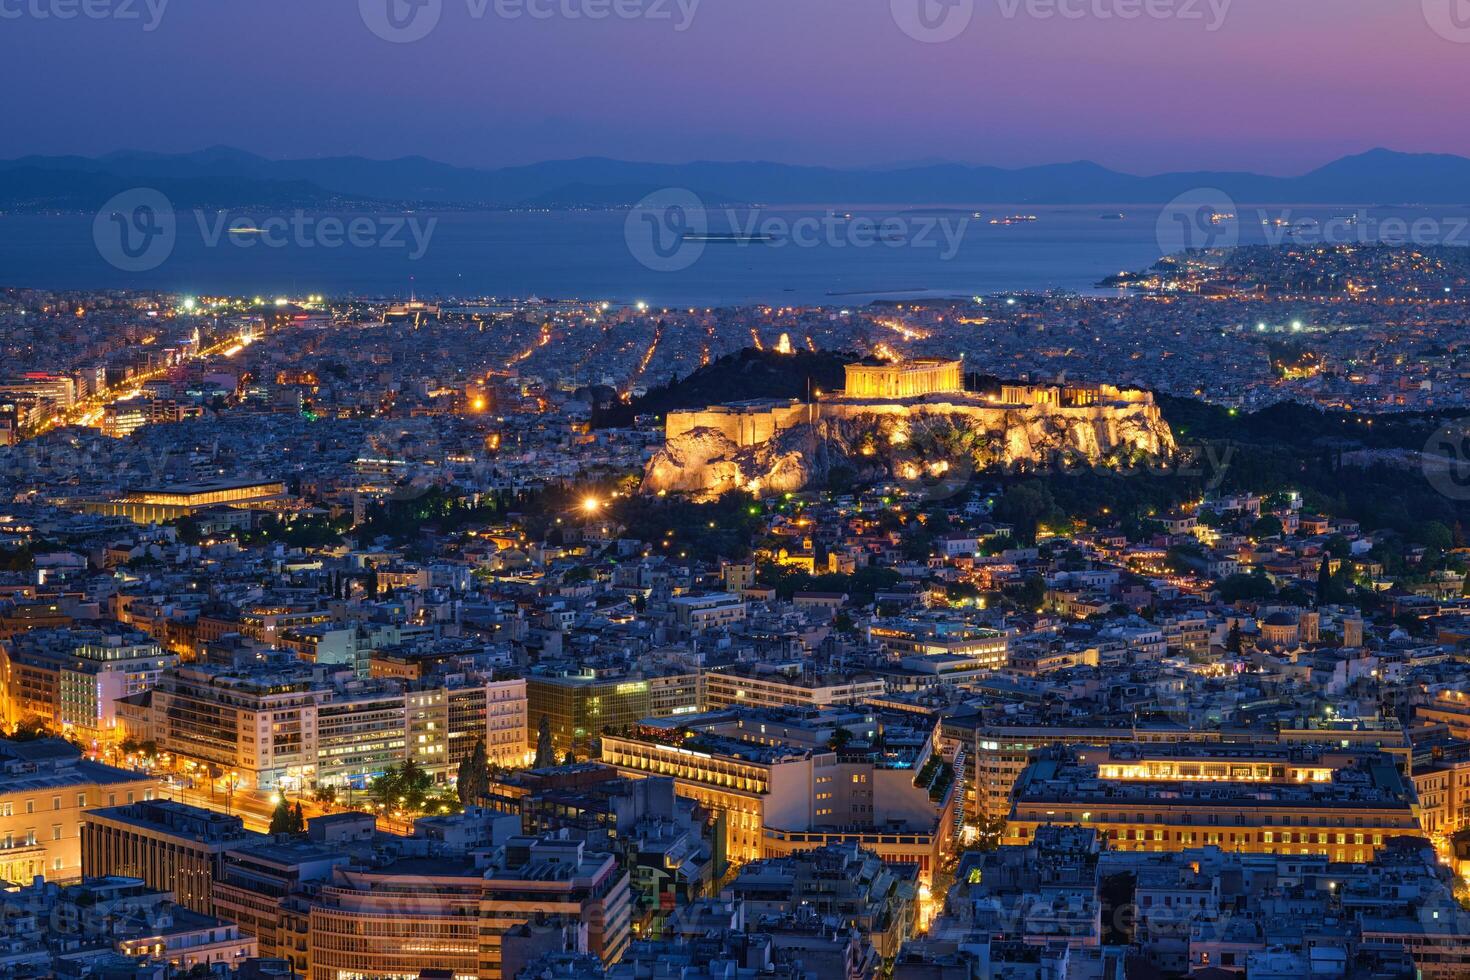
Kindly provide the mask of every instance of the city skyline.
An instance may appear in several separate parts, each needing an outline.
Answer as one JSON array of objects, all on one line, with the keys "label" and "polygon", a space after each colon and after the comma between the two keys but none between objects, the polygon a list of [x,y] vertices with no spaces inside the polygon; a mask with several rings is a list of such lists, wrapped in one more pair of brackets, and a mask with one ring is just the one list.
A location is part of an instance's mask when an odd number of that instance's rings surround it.
[{"label": "city skyline", "polygon": [[0,295],[0,979],[53,980],[1466,980],[1470,967],[1470,133],[1460,122],[1470,68],[1469,0],[0,0]]}]

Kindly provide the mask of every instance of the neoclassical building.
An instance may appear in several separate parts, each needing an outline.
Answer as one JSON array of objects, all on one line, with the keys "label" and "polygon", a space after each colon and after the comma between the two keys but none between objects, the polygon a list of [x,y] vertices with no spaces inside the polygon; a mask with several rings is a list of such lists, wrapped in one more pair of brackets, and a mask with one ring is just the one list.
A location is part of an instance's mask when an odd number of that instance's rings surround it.
[{"label": "neoclassical building", "polygon": [[963,364],[962,360],[917,359],[908,361],[889,363],[873,363],[865,362],[846,365],[844,396],[850,398],[915,398],[937,393],[962,393],[965,389],[964,385]]}]

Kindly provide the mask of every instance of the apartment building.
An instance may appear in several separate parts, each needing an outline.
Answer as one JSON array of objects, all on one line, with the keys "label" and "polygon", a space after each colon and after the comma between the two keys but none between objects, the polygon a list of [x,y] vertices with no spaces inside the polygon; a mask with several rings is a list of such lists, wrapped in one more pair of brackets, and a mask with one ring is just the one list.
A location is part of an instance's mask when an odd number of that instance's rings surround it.
[{"label": "apartment building", "polygon": [[1008,637],[1003,633],[956,620],[909,619],[887,619],[873,623],[868,629],[869,640],[904,659],[948,658],[957,663],[973,664],[973,669],[997,669],[1007,664]]},{"label": "apartment building", "polygon": [[523,765],[528,749],[526,682],[520,679],[496,680],[473,674],[448,675],[415,682],[392,678],[358,679],[352,668],[304,664],[292,658],[279,658],[247,669],[191,664],[171,673],[155,692],[150,709],[152,731],[161,748],[195,765],[232,773],[245,788],[300,790],[316,787],[364,788],[378,775],[412,757],[442,784],[454,780],[460,762],[483,740],[492,763]]},{"label": "apartment building", "polygon": [[178,658],[145,634],[117,623],[100,623],[89,626],[34,630],[0,644],[0,677],[5,681],[5,716],[11,725],[26,721],[41,721],[55,728],[71,730],[84,739],[109,739],[118,735],[117,701],[155,687],[166,670],[178,664]]},{"label": "apartment building", "polygon": [[864,704],[868,698],[883,696],[887,687],[881,678],[858,675],[812,673],[801,662],[772,664],[766,663],[728,665],[708,670],[704,676],[707,708],[711,710],[727,707],[794,709],[819,709],[837,705]]},{"label": "apartment building", "polygon": [[722,592],[709,594],[677,596],[669,601],[675,624],[684,632],[695,635],[717,629],[725,628],[744,621],[747,614],[747,605],[741,597],[733,593]]}]

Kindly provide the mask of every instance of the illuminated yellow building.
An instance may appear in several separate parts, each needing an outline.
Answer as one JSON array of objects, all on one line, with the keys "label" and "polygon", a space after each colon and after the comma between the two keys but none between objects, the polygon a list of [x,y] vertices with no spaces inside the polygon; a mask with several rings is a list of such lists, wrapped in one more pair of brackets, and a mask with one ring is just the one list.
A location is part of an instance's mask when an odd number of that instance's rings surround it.
[{"label": "illuminated yellow building", "polygon": [[1203,744],[1121,744],[1103,748],[1080,747],[1052,752],[1032,764],[1019,780],[1007,827],[1007,843],[1026,844],[1043,825],[1070,824],[1094,828],[1116,850],[1169,851],[1212,845],[1228,850],[1285,855],[1322,855],[1336,861],[1369,862],[1391,836],[1423,837],[1413,789],[1389,755],[1376,752],[1332,751],[1313,746]]},{"label": "illuminated yellow building", "polygon": [[285,483],[273,480],[219,480],[133,490],[116,499],[77,501],[76,506],[84,512],[126,517],[139,524],[162,523],[191,515],[201,510],[218,506],[267,506],[280,501],[286,494]]},{"label": "illuminated yellow building", "polygon": [[963,362],[959,360],[918,359],[891,363],[858,363],[845,366],[845,396],[851,398],[916,398],[931,394],[964,392]]}]

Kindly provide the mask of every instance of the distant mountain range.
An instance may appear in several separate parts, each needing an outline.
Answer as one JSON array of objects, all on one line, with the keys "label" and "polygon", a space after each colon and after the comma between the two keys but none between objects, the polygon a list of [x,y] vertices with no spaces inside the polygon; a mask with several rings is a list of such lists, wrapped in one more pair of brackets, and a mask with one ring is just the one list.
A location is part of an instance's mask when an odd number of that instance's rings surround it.
[{"label": "distant mountain range", "polygon": [[1470,205],[1470,159],[1446,154],[1410,154],[1380,149],[1346,157],[1297,177],[1274,177],[1242,172],[1187,172],[1142,176],[1120,173],[1088,161],[1011,169],[945,163],[881,169],[844,169],[755,162],[642,163],[587,157],[491,170],[454,166],[419,157],[379,160],[348,156],[275,161],[234,148],[218,147],[184,155],[123,151],[98,157],[32,156],[0,162],[0,211],[93,210],[121,189],[145,185],[162,191],[179,207],[391,207],[418,206],[556,208],[629,206],[656,189],[688,188],[710,204],[886,204],[901,205],[1054,204],[1164,204],[1185,191],[1215,187],[1242,204],[1403,204]]}]

